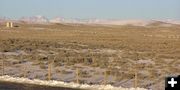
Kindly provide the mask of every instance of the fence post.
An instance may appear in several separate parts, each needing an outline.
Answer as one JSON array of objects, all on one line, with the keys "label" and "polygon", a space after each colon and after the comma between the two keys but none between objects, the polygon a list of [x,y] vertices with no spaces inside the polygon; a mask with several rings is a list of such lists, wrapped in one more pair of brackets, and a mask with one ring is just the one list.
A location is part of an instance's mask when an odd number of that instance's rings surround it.
[{"label": "fence post", "polygon": [[2,60],[2,77],[4,74],[4,60]]},{"label": "fence post", "polygon": [[134,83],[134,88],[137,88],[137,71],[135,70]]},{"label": "fence post", "polygon": [[48,62],[48,80],[51,80],[52,74],[51,76],[52,72],[51,74],[52,70],[52,66],[56,58],[55,56],[53,60]]},{"label": "fence post", "polygon": [[137,79],[138,81],[137,75],[138,75],[137,71],[138,73],[137,68],[137,60],[139,60],[139,55],[136,51],[136,59],[135,64],[134,77],[134,87],[136,90],[138,83]]},{"label": "fence post", "polygon": [[51,69],[52,63],[50,62],[48,62],[48,80],[51,80]]},{"label": "fence post", "polygon": [[79,83],[79,68],[76,68],[76,83]]},{"label": "fence post", "polygon": [[24,71],[23,69],[24,73],[24,77],[25,79],[27,75],[26,66],[24,66]]},{"label": "fence post", "polygon": [[107,82],[107,77],[108,79],[107,71],[105,71],[104,74],[104,83],[106,86]]}]

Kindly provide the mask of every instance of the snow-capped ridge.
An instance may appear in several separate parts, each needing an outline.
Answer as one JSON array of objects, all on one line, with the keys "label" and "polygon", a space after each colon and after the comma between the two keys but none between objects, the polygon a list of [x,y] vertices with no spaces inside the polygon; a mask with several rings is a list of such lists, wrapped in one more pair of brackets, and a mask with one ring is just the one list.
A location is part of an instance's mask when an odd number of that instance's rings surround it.
[{"label": "snow-capped ridge", "polygon": [[[155,20],[117,20],[103,19],[67,19],[59,17],[57,17],[52,19],[51,18],[50,23],[70,23],[85,24],[93,24],[108,25],[126,25],[141,26],[147,26],[155,23],[159,21]],[[163,21],[161,21],[165,23],[161,23],[163,24],[167,24],[166,25],[170,23],[166,23]]]},{"label": "snow-capped ridge", "polygon": [[166,19],[168,20],[164,20],[164,22],[173,24],[177,24],[180,25],[180,20]]},{"label": "snow-capped ridge", "polygon": [[49,21],[46,17],[39,15],[35,16],[29,17],[23,17],[19,20],[21,21],[29,23],[33,23],[42,24],[48,23]]},{"label": "snow-capped ridge", "polygon": [[68,19],[60,17],[55,17],[57,18],[54,18],[50,20],[48,20],[52,23],[75,23],[79,24],[77,23],[82,24],[86,24],[88,20],[83,19],[85,20],[81,19]]},{"label": "snow-capped ridge", "polygon": [[3,22],[9,21],[18,22],[23,22],[33,24],[41,24],[58,23],[65,23],[63,24],[67,23],[80,24],[87,24],[104,25],[124,25],[141,26],[154,26],[152,25],[159,26],[157,25],[162,26],[163,26],[167,27],[168,25],[168,27],[174,25],[180,25],[180,20],[174,20],[170,19],[164,20],[149,20],[133,19],[126,20],[112,19],[75,19],[71,18],[71,19],[69,18],[57,17],[50,19],[46,18],[45,16],[37,15],[35,16],[27,17],[23,17],[17,20],[13,20],[9,18],[5,17],[1,17],[0,20],[1,24]]}]

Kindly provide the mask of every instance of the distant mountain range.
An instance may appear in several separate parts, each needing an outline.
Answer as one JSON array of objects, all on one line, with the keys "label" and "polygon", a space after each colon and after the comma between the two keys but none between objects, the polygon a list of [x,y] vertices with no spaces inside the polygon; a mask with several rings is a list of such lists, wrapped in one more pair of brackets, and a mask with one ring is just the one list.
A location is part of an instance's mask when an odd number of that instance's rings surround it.
[{"label": "distant mountain range", "polygon": [[23,17],[17,20],[13,20],[9,18],[4,17],[0,18],[0,23],[8,21],[19,22],[32,23],[36,24],[40,24],[57,23],[68,23],[85,24],[92,24],[109,25],[126,25],[143,26],[149,26],[154,25],[169,26],[175,24],[180,25],[180,19],[179,21],[177,20],[169,20],[171,19],[167,20],[118,20],[102,19],[67,19],[59,17],[54,18],[49,20],[49,19],[43,16],[38,15],[38,16],[27,17]]},{"label": "distant mountain range", "polygon": [[46,17],[38,15],[38,16],[27,17],[23,17],[20,19],[18,20],[21,21],[29,23],[33,23],[44,24],[49,22],[49,21]]}]

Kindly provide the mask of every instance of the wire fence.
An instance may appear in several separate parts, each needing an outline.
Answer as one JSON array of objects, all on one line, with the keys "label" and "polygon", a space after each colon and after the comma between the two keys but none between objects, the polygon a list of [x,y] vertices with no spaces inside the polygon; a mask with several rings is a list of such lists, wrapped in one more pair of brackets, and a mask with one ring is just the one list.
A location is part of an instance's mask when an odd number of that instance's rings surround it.
[{"label": "wire fence", "polygon": [[[133,83],[133,87],[135,88],[139,87],[146,88],[151,86],[152,84],[159,83],[160,81],[159,87],[158,85],[157,88],[158,86],[157,90],[161,90],[162,89],[160,85],[161,84],[165,83],[164,82],[160,82],[161,81],[163,81],[161,80],[165,78],[161,78],[152,83],[147,84],[142,86],[143,85],[139,85],[143,83],[144,82],[140,82],[141,78],[140,79],[138,75],[139,71],[136,69],[128,73],[131,75],[133,75],[133,77],[129,79],[125,80],[124,80],[119,84],[123,84],[129,82],[129,81]],[[47,65],[46,71],[47,75],[46,80],[56,80],[52,78],[52,77],[54,73],[52,73],[52,71],[54,68],[53,66],[55,62],[54,61],[55,60],[49,61]],[[9,75],[6,72],[6,67],[8,67],[8,61],[7,61],[3,59],[1,59],[1,73],[2,77],[4,75]],[[108,78],[109,78],[110,74],[109,76],[109,71],[107,70],[106,69],[103,73],[103,79],[101,83],[103,85],[112,84],[107,82],[110,82]],[[81,72],[80,68],[76,67],[78,68],[75,68],[75,73],[74,71],[75,76],[74,78],[74,82],[81,84],[80,78],[81,78],[80,74]],[[21,67],[22,69],[21,73],[23,73],[22,77],[27,78],[28,78],[28,74],[29,74],[27,69],[31,67],[27,67],[26,65],[23,67]],[[113,78],[116,79],[120,77],[124,77],[118,73],[116,73],[114,77],[113,75]],[[154,78],[153,76],[152,81],[154,81],[155,76]],[[161,76],[159,77],[163,77],[165,76]],[[36,79],[38,79],[37,77]],[[145,79],[144,81],[146,81]]]}]

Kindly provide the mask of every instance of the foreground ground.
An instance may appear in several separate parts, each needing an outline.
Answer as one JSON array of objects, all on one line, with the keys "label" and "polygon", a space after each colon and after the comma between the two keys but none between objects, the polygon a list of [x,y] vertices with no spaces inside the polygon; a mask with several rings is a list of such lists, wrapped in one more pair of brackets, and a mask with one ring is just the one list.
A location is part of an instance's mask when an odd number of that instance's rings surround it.
[{"label": "foreground ground", "polygon": [[[106,79],[106,84],[110,84],[114,86],[133,87],[134,81],[134,74],[137,73],[137,79],[138,87],[157,89],[162,90],[164,87],[164,77],[170,75],[176,75],[180,74],[180,26],[177,25],[165,27],[156,25],[143,27],[135,26],[103,26],[91,25],[61,24],[40,25],[26,24],[16,24],[20,27],[15,27],[10,29],[6,28],[2,25],[0,27],[0,61],[5,60],[5,74],[12,76],[25,77],[32,79],[36,78],[44,80],[47,79],[47,70],[48,62],[54,61],[52,68],[52,80],[58,80],[68,82],[76,82],[76,68],[79,68],[80,72],[79,75],[80,83],[97,84],[105,84],[104,82]],[[1,72],[3,67],[0,67]]]},{"label": "foreground ground", "polygon": [[81,84],[70,82],[72,83],[61,82],[63,81],[50,80],[46,81],[48,80],[31,79],[33,80],[27,78],[19,77],[13,77],[6,75],[2,76],[0,76],[0,83],[3,83],[0,85],[0,89],[3,90],[1,89],[10,90],[8,89],[15,90],[146,90],[148,89],[140,88],[128,88],[118,87],[114,87],[111,85],[95,85]]},{"label": "foreground ground", "polygon": [[81,90],[79,89],[66,88],[62,87],[61,88],[59,87],[54,87],[46,86],[38,85],[28,84],[18,83],[8,82],[4,82],[0,81],[0,90]]}]

